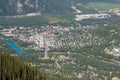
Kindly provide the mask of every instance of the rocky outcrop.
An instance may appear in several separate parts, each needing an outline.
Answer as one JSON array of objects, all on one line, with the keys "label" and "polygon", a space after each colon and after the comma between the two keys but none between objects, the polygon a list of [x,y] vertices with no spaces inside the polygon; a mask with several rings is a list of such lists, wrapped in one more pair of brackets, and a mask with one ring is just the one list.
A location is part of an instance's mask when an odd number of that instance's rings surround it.
[{"label": "rocky outcrop", "polygon": [[68,0],[0,0],[0,15],[12,15],[23,14],[37,12],[42,12],[40,13],[49,12],[55,12],[57,10],[61,11],[62,9],[66,9],[67,8],[66,5],[67,7],[66,3],[68,3]]}]

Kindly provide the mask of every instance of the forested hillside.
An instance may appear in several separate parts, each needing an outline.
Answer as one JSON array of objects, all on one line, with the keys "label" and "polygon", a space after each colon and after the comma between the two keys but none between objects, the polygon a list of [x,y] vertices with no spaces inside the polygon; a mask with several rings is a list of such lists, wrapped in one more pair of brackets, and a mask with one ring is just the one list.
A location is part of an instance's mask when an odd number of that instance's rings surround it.
[{"label": "forested hillside", "polygon": [[30,67],[30,66],[26,64],[14,57],[12,57],[7,54],[0,52],[0,80],[77,80],[79,79],[69,78],[71,79],[67,78],[52,76],[48,76],[41,72],[36,68]]},{"label": "forested hillside", "polygon": [[118,20],[113,22],[109,24],[108,24],[105,26],[103,26],[91,31],[94,36],[99,36],[97,37],[103,38],[109,43],[114,43],[118,44],[120,42],[119,38],[120,40],[120,33],[119,35],[120,31],[120,20]]},{"label": "forested hillside", "polygon": [[13,57],[11,57],[8,55],[6,55],[1,52],[0,53],[0,80],[46,80],[46,78],[44,74],[39,72],[36,68],[32,68],[29,66],[25,64]]}]

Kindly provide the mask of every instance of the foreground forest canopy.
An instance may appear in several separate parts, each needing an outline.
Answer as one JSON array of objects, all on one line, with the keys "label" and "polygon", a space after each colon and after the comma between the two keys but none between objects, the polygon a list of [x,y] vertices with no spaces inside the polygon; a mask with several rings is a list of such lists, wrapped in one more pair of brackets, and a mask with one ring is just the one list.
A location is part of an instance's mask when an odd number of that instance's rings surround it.
[{"label": "foreground forest canopy", "polygon": [[15,58],[13,57],[8,56],[10,55],[6,55],[1,52],[0,53],[0,80],[46,80],[46,78],[44,74],[39,72],[37,69],[29,67],[29,66],[21,62]]}]

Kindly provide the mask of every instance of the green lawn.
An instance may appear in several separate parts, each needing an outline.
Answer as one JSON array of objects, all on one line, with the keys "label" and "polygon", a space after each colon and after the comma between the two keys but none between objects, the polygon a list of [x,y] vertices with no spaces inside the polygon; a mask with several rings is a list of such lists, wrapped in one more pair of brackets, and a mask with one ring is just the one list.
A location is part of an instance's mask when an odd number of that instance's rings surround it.
[{"label": "green lawn", "polygon": [[63,22],[69,22],[67,19],[54,17],[47,16],[46,18],[48,21],[48,23],[52,24],[61,22],[65,23]]}]

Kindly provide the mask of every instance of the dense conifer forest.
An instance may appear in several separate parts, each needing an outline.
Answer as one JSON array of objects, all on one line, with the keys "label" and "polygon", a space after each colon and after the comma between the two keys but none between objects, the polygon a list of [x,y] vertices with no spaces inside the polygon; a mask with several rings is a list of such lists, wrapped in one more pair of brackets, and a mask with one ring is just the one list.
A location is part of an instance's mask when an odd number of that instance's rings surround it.
[{"label": "dense conifer forest", "polygon": [[46,78],[44,74],[39,72],[36,68],[33,68],[29,66],[24,63],[23,63],[14,57],[12,57],[8,55],[4,54],[1,52],[0,53],[0,80],[46,80]]}]

